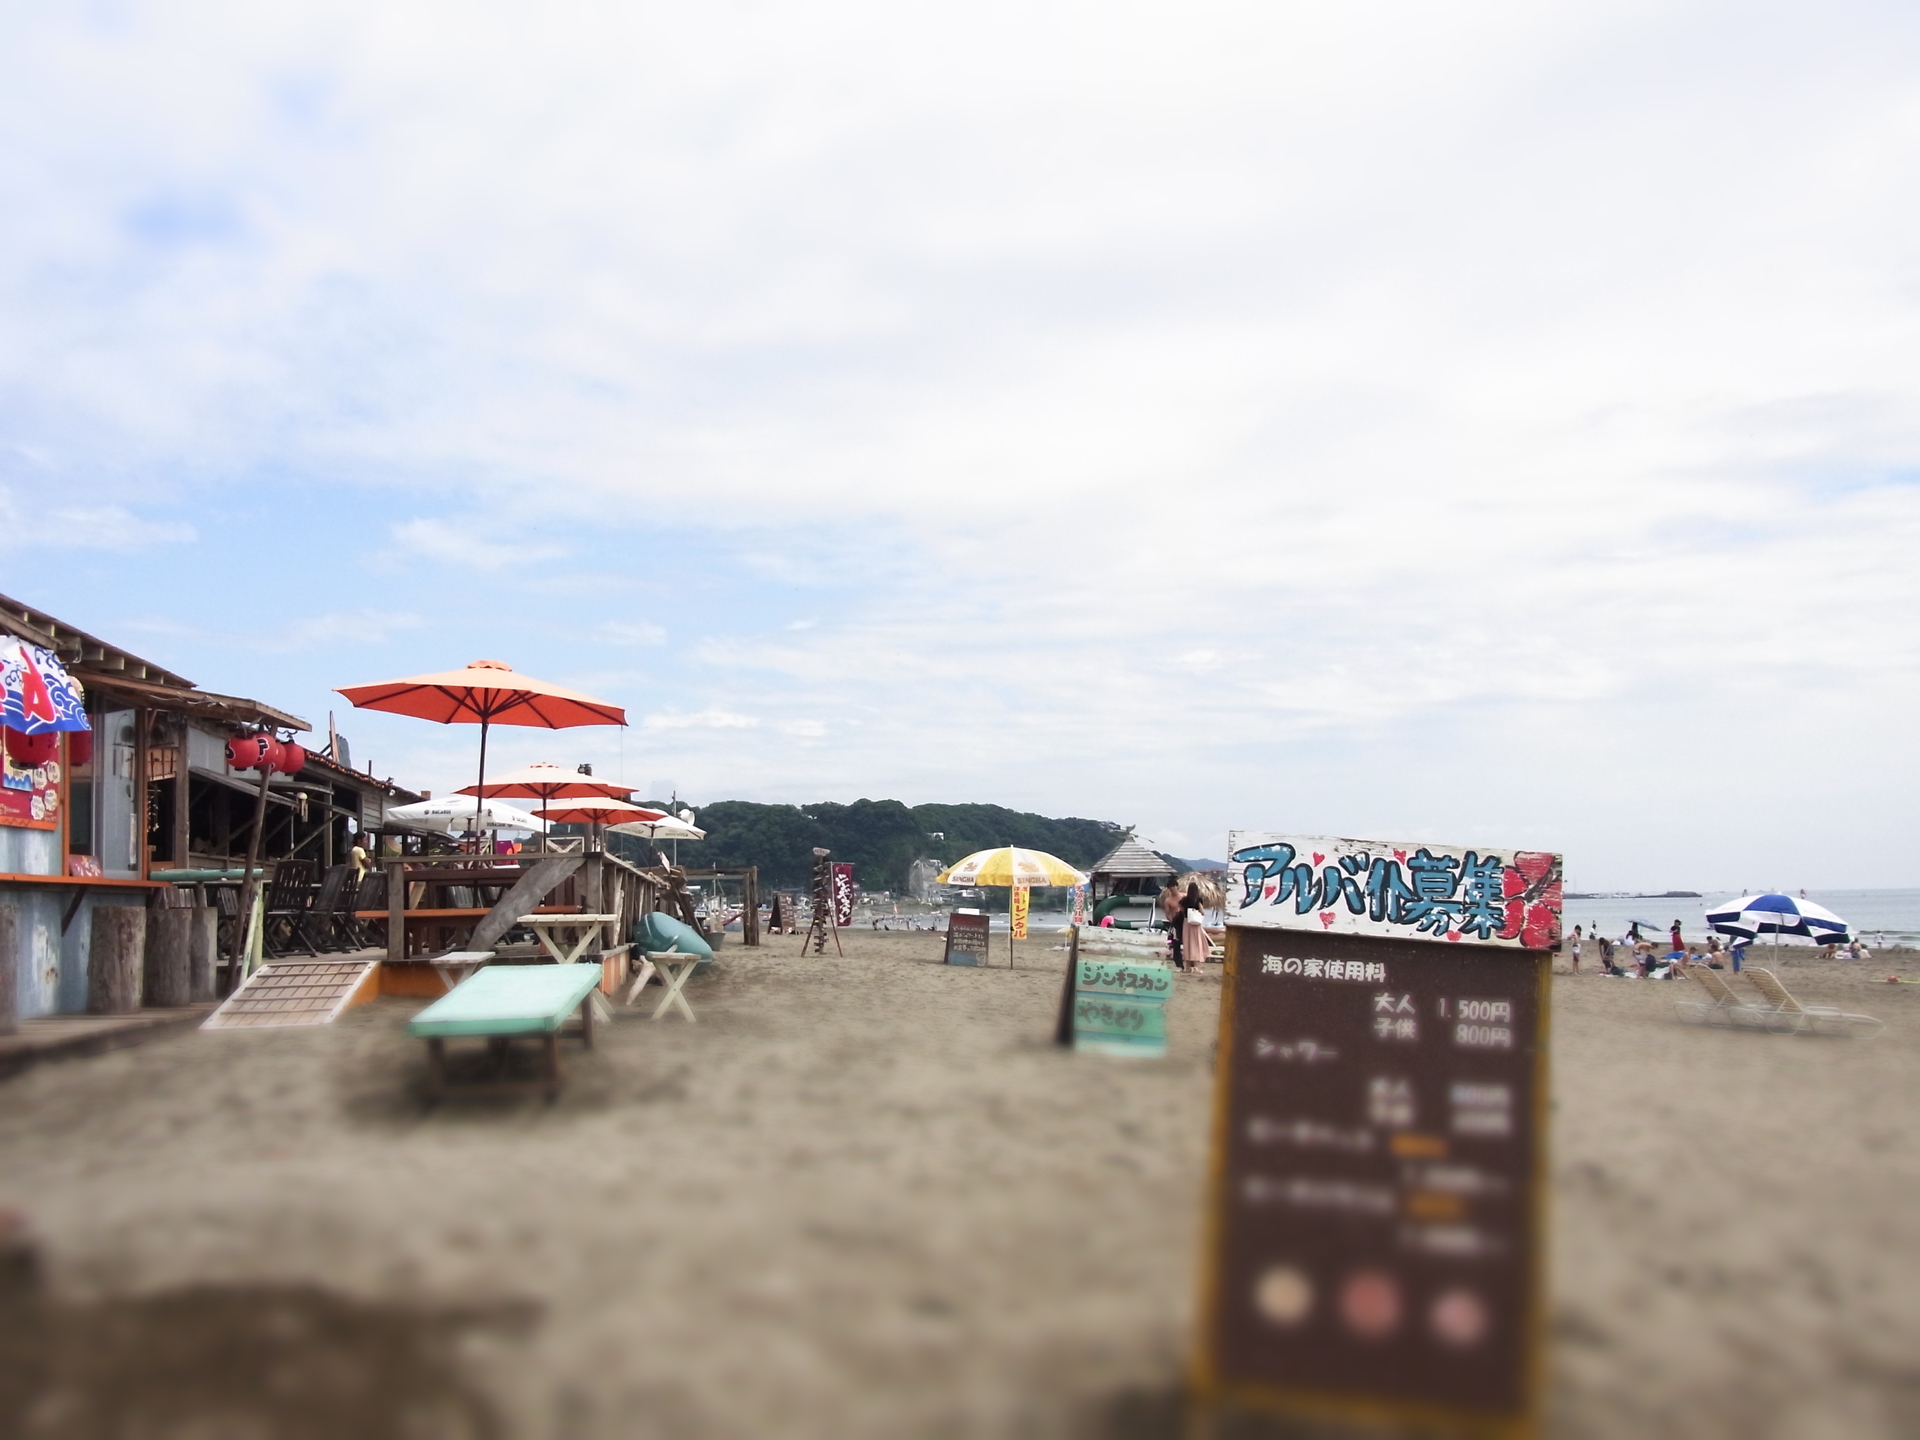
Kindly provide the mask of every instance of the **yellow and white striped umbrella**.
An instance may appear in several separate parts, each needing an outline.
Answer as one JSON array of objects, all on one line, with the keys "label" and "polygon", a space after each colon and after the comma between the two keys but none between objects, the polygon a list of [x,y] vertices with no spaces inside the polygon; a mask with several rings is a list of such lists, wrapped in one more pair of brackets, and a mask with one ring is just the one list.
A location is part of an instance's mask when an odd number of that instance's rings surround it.
[{"label": "yellow and white striped umbrella", "polygon": [[1087,883],[1089,876],[1047,852],[1009,846],[975,852],[960,860],[936,877],[936,883],[960,886],[1043,886],[1066,887]]}]

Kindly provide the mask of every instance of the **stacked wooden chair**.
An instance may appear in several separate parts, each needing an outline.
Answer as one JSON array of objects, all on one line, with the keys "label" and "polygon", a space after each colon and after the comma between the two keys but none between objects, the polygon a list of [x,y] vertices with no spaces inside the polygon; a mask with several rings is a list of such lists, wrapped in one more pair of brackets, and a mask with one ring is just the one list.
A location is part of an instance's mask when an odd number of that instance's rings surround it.
[{"label": "stacked wooden chair", "polygon": [[269,956],[282,957],[303,949],[308,956],[317,956],[319,951],[311,931],[311,917],[317,890],[313,877],[315,867],[312,862],[288,859],[277,863],[267,892],[264,920],[263,947]]}]

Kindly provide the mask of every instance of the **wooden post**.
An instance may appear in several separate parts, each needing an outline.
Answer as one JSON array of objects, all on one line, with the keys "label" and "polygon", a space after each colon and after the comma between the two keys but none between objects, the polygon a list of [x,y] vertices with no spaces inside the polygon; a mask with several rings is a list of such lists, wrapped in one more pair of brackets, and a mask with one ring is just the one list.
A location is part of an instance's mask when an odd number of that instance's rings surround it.
[{"label": "wooden post", "polygon": [[189,977],[189,1003],[209,1002],[215,998],[215,970],[217,959],[218,910],[203,904],[190,908]]},{"label": "wooden post", "polygon": [[174,783],[174,820],[171,840],[172,864],[176,869],[190,866],[190,785],[189,750],[191,727],[185,717],[181,717],[176,755]]},{"label": "wooden post", "polygon": [[238,929],[232,968],[232,989],[237,990],[246,973],[250,959],[248,942],[250,922],[258,889],[258,869],[262,849],[269,783],[271,771],[263,762],[261,770],[247,860],[240,899]]},{"label": "wooden post", "polygon": [[143,971],[142,1004],[155,1007],[179,1007],[189,1003],[191,992],[191,957],[193,909],[171,905],[151,908],[147,913],[148,926]]},{"label": "wooden post", "polygon": [[134,714],[135,743],[133,760],[134,780],[132,803],[134,846],[131,867],[139,878],[146,879],[151,874],[148,843],[150,798],[148,772],[150,751],[148,726],[153,712],[143,707],[136,707]]},{"label": "wooden post", "polygon": [[143,907],[103,904],[94,906],[91,917],[87,1012],[93,1014],[119,1014],[136,1012],[140,1008],[148,912]]},{"label": "wooden post", "polygon": [[387,956],[389,963],[397,963],[406,959],[406,933],[407,883],[405,860],[394,860],[387,864],[388,906],[389,910]]},{"label": "wooden post", "polygon": [[1070,927],[1070,939],[1066,973],[1056,1023],[1055,1044],[1070,1047],[1073,1043],[1074,1021],[1073,1014],[1079,962],[1079,950],[1080,928],[1076,925]]},{"label": "wooden post", "polygon": [[761,944],[758,914],[759,903],[757,866],[747,866],[743,873],[743,945],[757,947]]},{"label": "wooden post", "polygon": [[18,1016],[18,977],[20,961],[19,906],[9,903],[0,903],[0,1035],[10,1034],[16,1029]]}]

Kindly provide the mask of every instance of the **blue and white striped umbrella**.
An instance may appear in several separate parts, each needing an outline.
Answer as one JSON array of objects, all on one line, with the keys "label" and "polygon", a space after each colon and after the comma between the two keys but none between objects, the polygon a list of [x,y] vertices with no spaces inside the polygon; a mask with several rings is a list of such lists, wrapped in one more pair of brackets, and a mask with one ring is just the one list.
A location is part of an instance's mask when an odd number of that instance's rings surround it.
[{"label": "blue and white striped umbrella", "polygon": [[1708,911],[1704,917],[1715,930],[1751,940],[1760,934],[1793,935],[1811,938],[1823,944],[1844,943],[1850,939],[1848,923],[1816,903],[1777,893],[1760,893],[1732,901]]}]

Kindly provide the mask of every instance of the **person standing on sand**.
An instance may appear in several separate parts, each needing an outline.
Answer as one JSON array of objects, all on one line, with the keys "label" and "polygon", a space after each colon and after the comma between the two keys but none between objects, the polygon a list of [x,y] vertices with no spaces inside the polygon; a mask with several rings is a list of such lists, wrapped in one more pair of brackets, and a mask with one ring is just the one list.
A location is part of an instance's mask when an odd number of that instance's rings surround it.
[{"label": "person standing on sand", "polygon": [[1188,973],[1199,972],[1210,955],[1211,940],[1204,923],[1205,907],[1197,882],[1190,882],[1181,903],[1180,924],[1182,935],[1182,952],[1186,962],[1183,967]]},{"label": "person standing on sand", "polygon": [[1183,938],[1184,899],[1176,883],[1170,882],[1157,897],[1169,935],[1169,958],[1176,970],[1186,970],[1183,960]]},{"label": "person standing on sand", "polygon": [[1582,948],[1582,927],[1577,924],[1571,938],[1571,971],[1575,974],[1579,974]]},{"label": "person standing on sand", "polygon": [[1672,944],[1672,951],[1677,952],[1683,952],[1685,948],[1680,920],[1676,918],[1672,923],[1670,933]]}]

